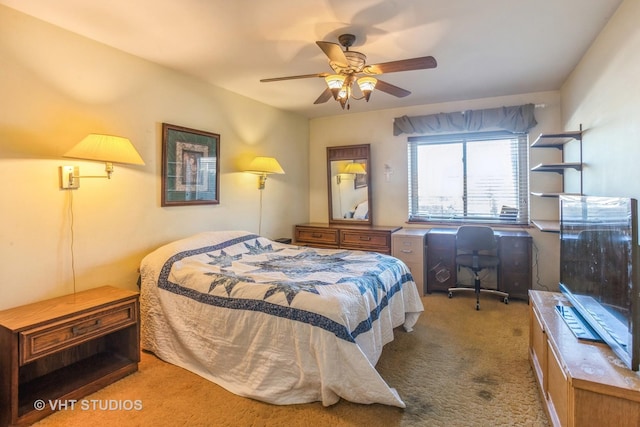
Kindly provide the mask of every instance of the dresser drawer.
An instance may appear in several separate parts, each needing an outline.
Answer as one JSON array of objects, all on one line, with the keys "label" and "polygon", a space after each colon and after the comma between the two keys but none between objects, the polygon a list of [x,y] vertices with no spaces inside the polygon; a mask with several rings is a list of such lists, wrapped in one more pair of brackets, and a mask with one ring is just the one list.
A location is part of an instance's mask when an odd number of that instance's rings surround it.
[{"label": "dresser drawer", "polygon": [[87,340],[104,335],[127,326],[137,323],[137,306],[135,300],[110,306],[106,309],[96,310],[68,319],[23,331],[19,334],[20,356],[19,362],[21,366],[36,359],[76,345]]},{"label": "dresser drawer", "polygon": [[339,230],[335,229],[309,228],[296,227],[295,234],[296,232],[296,242],[326,245],[332,245],[337,246],[339,241],[338,236]]},{"label": "dresser drawer", "polygon": [[347,230],[341,230],[340,237],[340,243],[341,247],[359,250],[363,250],[374,249],[390,253],[391,246],[390,241],[390,235],[387,233],[377,233],[369,231]]}]

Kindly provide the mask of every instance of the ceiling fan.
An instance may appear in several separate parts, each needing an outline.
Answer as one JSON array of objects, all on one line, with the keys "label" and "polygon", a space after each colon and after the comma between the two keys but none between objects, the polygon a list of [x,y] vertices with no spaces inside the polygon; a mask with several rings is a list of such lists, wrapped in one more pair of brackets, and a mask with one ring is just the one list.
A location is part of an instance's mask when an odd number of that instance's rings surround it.
[{"label": "ceiling fan", "polygon": [[[349,50],[356,39],[355,35],[349,34],[343,34],[338,37],[339,44],[323,41],[316,41],[316,43],[329,59],[329,64],[335,74],[327,73],[321,73],[262,79],[261,82],[268,82],[319,77],[325,79],[327,87],[315,101],[314,104],[326,103],[332,96],[344,108],[350,109],[349,99],[359,100],[364,99],[368,102],[372,91],[376,89],[397,97],[407,97],[411,92],[373,77],[374,76],[387,73],[435,68],[437,63],[434,57],[428,56],[370,65],[366,65],[366,54]],[[363,95],[356,98],[353,93],[353,88],[355,82]],[[345,47],[344,51],[340,46]]]}]

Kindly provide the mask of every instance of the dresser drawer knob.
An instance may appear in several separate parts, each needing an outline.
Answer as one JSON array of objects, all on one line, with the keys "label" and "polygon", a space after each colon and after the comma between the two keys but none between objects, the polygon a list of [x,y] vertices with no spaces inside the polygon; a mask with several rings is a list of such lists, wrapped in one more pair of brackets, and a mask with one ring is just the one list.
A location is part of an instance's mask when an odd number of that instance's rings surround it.
[{"label": "dresser drawer knob", "polygon": [[79,336],[100,328],[101,326],[101,319],[97,319],[94,323],[95,324],[83,327],[76,326],[72,327],[72,332],[74,336]]},{"label": "dresser drawer knob", "polygon": [[408,254],[414,252],[411,250],[404,249],[400,251],[403,253],[404,253]]},{"label": "dresser drawer knob", "polygon": [[321,238],[322,236],[322,234],[320,233],[312,233],[312,237],[315,238]]},{"label": "dresser drawer knob", "polygon": [[371,239],[371,237],[367,236],[360,236],[360,240],[363,241],[370,241]]}]

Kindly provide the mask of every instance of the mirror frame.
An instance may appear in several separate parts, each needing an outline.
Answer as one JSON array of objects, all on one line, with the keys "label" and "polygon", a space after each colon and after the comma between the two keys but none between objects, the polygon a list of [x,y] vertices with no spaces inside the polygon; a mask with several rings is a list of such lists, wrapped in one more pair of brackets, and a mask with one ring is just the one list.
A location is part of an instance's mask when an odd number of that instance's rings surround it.
[{"label": "mirror frame", "polygon": [[[370,144],[361,144],[357,145],[327,147],[327,183],[329,223],[333,224],[372,225],[372,201],[371,178],[371,169]],[[367,219],[362,220],[356,219],[337,219],[333,218],[333,208],[332,179],[331,162],[342,160],[362,160],[366,160],[367,169],[366,180],[367,189],[368,211]]]}]

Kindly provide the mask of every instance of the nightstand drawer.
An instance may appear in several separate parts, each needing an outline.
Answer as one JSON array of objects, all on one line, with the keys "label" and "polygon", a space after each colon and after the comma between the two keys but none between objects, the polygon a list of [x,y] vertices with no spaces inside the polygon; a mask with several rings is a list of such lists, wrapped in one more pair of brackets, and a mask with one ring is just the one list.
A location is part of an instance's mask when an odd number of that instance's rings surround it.
[{"label": "nightstand drawer", "polygon": [[117,305],[112,305],[106,309],[91,311],[75,317],[58,322],[20,332],[19,338],[20,352],[20,358],[19,362],[21,366],[36,359],[76,345],[87,340],[104,335],[133,324],[137,322],[137,311],[135,302],[127,302]]},{"label": "nightstand drawer", "polygon": [[296,242],[310,243],[314,243],[324,245],[338,245],[338,229],[324,229],[306,228],[296,227]]}]

